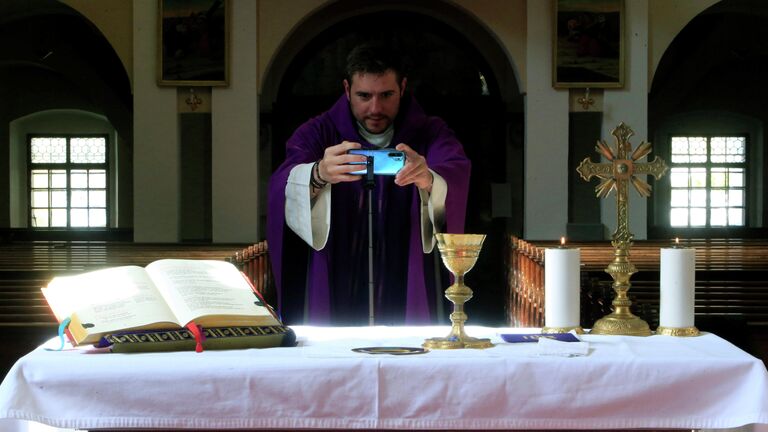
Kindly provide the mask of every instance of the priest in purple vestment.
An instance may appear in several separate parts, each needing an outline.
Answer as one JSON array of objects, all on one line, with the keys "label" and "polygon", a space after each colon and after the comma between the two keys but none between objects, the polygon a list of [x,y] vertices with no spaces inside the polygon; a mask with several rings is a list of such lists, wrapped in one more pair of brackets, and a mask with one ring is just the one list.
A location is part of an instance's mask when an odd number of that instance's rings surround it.
[{"label": "priest in purple vestment", "polygon": [[439,118],[426,115],[412,95],[406,91],[407,81],[399,57],[384,45],[364,44],[354,49],[348,57],[344,93],[328,111],[308,121],[298,128],[286,143],[286,159],[270,178],[268,198],[268,241],[277,291],[277,307],[286,324],[363,324],[369,322],[369,195],[363,176],[349,174],[361,168],[349,162],[365,162],[365,157],[346,153],[351,149],[395,148],[406,153],[406,164],[395,176],[376,175],[372,192],[373,305],[376,324],[416,324],[448,321],[446,317],[436,317],[436,309],[449,283],[447,273],[433,253],[435,247],[434,232],[463,233],[471,164],[452,130]]}]

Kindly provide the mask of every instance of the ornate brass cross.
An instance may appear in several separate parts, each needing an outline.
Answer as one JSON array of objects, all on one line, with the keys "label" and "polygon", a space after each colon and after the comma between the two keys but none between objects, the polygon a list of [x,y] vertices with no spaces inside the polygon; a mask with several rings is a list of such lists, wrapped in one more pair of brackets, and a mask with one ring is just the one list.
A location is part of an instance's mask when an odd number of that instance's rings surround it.
[{"label": "ornate brass cross", "polygon": [[617,228],[612,237],[612,244],[614,248],[614,261],[604,270],[614,278],[613,288],[616,292],[616,296],[612,303],[615,311],[595,322],[590,333],[601,334],[646,336],[651,334],[647,323],[630,312],[631,302],[627,296],[630,285],[629,279],[637,270],[630,260],[629,255],[633,237],[628,228],[628,202],[627,185],[630,181],[642,197],[650,196],[652,186],[635,175],[652,175],[657,179],[661,178],[668,168],[661,158],[656,157],[649,163],[641,163],[636,161],[646,156],[652,151],[651,144],[643,141],[633,152],[628,139],[635,133],[622,122],[611,133],[616,139],[616,153],[602,141],[597,142],[596,151],[605,157],[609,162],[605,163],[593,163],[588,156],[583,160],[577,169],[582,178],[588,182],[595,175],[602,180],[595,189],[598,197],[604,198],[615,188],[617,199]]}]

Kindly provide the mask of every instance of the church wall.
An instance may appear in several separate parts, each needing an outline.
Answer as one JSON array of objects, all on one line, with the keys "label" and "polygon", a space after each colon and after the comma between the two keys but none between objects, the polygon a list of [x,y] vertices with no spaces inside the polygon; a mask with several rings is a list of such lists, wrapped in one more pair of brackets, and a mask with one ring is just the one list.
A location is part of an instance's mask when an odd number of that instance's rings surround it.
[{"label": "church wall", "polygon": [[90,20],[101,32],[110,43],[123,64],[130,81],[133,82],[133,21],[132,16],[133,2],[124,0],[101,0],[97,1],[87,0],[60,0],[64,3],[77,10]]},{"label": "church wall", "polygon": [[[312,13],[330,3],[323,0],[259,0],[254,3],[236,0],[233,7],[236,11],[230,60],[232,82],[228,89],[214,89],[212,114],[214,160],[213,191],[214,241],[249,240],[264,236],[255,216],[250,223],[251,214],[258,213],[254,208],[243,209],[243,204],[231,191],[245,192],[244,185],[254,184],[248,203],[258,203],[256,182],[266,180],[267,174],[257,175],[258,101],[264,76],[288,35]],[[526,102],[525,236],[531,238],[556,238],[564,233],[567,220],[567,156],[569,91],[551,88],[551,1],[455,0],[454,4],[479,20],[499,42],[509,57]],[[134,189],[134,229],[136,241],[177,241],[180,216],[178,201],[179,183],[178,114],[176,110],[176,89],[156,86],[156,37],[157,3],[153,0],[135,0],[130,7],[118,0],[99,6],[83,0],[67,0],[69,4],[92,19],[114,46],[129,71],[134,86]],[[626,121],[635,131],[633,146],[647,139],[647,96],[653,72],[665,49],[677,33],[696,14],[714,1],[683,0],[672,2],[661,0],[632,0],[627,2],[627,84],[624,89],[606,90],[603,96],[604,121],[603,138],[612,144],[611,129],[620,121]],[[631,227],[637,238],[644,238],[647,217],[645,202],[630,201]],[[603,201],[602,220],[611,230],[615,222],[615,204],[609,204],[612,199]],[[244,177],[234,177],[222,168],[229,165],[250,173]],[[122,27],[134,23],[131,31],[112,24],[120,22]],[[119,36],[133,32],[127,40]],[[564,126],[552,129],[552,123]]]},{"label": "church wall", "polygon": [[[518,76],[515,77],[523,88],[526,80],[524,67],[526,22],[525,18],[525,0],[455,0],[451,2],[481,22],[489,29],[508,53],[510,60],[517,69]],[[265,90],[261,88],[266,72],[271,66],[276,53],[281,49],[286,37],[310,15],[331,2],[326,0],[300,0],[289,2],[278,0],[258,0],[258,55],[259,61],[258,72],[260,92]]]},{"label": "church wall", "polygon": [[256,80],[257,68],[257,34],[260,24],[256,19],[256,2],[233,2],[231,47],[237,61],[230,62],[230,86],[226,88],[214,88],[212,94],[212,131],[213,135],[212,158],[212,233],[214,242],[257,242],[262,229],[259,225],[258,201],[259,182],[267,182],[258,171],[258,120],[259,116]]},{"label": "church wall", "polygon": [[[525,193],[525,220],[524,237],[531,239],[556,239],[565,235],[568,218],[568,169],[568,128],[569,92],[582,92],[582,89],[553,89],[551,83],[553,30],[551,21],[552,7],[548,2],[528,2],[528,21],[526,66],[528,79],[526,98]],[[647,139],[647,78],[648,2],[643,0],[626,2],[625,77],[625,88],[604,90],[602,99],[603,121],[602,139],[613,145],[611,130],[622,120],[634,129],[633,146]],[[630,196],[629,212],[631,232],[639,239],[647,238],[647,202],[636,196]],[[606,236],[616,229],[616,200],[612,197],[601,202],[601,220],[607,229]],[[597,154],[585,154],[594,160],[599,161]],[[553,129],[552,124],[563,126]]]},{"label": "church wall", "polygon": [[[633,0],[625,2],[625,86],[621,89],[606,89],[604,93],[603,106],[603,119],[602,140],[615,148],[616,141],[610,132],[622,121],[635,132],[630,141],[634,150],[642,141],[649,141],[648,134],[647,97],[650,87],[646,72],[648,68],[648,0]],[[647,239],[647,200],[639,196],[632,186],[628,186],[628,203],[629,231],[638,239]],[[608,236],[617,229],[617,210],[615,192],[609,196],[601,200],[601,220],[606,227]],[[587,155],[595,161],[599,160],[598,155],[595,153]],[[597,185],[598,180],[593,178],[590,184]],[[651,152],[651,160],[655,154]]]},{"label": "church wall", "polygon": [[[258,163],[258,102],[255,85],[256,69],[256,11],[254,2],[232,2],[231,24],[230,86],[223,88],[213,88],[211,93],[212,153],[212,241],[217,242],[254,242],[259,240],[257,208]],[[177,110],[177,89],[173,87],[158,87],[156,83],[157,56],[142,54],[147,52],[154,53],[157,45],[156,26],[135,26],[134,31],[134,58],[142,60],[134,63],[134,128],[135,132],[134,221],[134,240],[140,242],[178,242],[185,216],[181,210],[179,181],[182,161],[180,156],[179,117]],[[155,21],[157,17],[156,1],[134,1],[134,19],[137,23]]]},{"label": "church wall", "polygon": [[[297,0],[289,2],[278,0],[256,0],[257,6],[258,32],[256,46],[258,61],[257,82],[262,85],[266,71],[271,65],[276,52],[281,49],[284,41],[294,28],[305,18],[319,8],[326,4],[328,0]],[[260,87],[259,92],[264,91]]]},{"label": "church wall", "polygon": [[522,92],[526,91],[527,78],[526,61],[526,34],[528,25],[525,0],[500,1],[496,0],[455,0],[455,4],[472,15],[486,27],[498,41],[508,56],[513,69],[518,76],[512,77],[497,77],[501,79],[516,79]]},{"label": "church wall", "polygon": [[550,72],[552,68],[551,51],[553,33],[551,20],[552,10],[550,2],[529,2],[527,9],[528,36],[527,41],[527,56],[524,63],[527,69],[528,82],[525,100],[525,180],[524,237],[531,239],[547,239],[558,238],[564,235],[568,216],[567,205],[568,178],[567,174],[568,148],[568,90],[553,90]]},{"label": "church wall", "polygon": [[133,1],[133,22],[137,23],[133,29],[134,129],[134,242],[175,242],[179,241],[180,193],[179,139],[177,105],[177,91],[175,87],[160,87],[156,85],[157,61],[156,51],[158,39],[156,23],[158,10],[156,1],[150,0]]},{"label": "church wall", "polygon": [[695,16],[712,5],[718,2],[718,0],[677,0],[673,1],[663,0],[649,0],[649,29],[648,54],[649,58],[648,83],[652,82],[654,73],[665,51],[676,36]]}]

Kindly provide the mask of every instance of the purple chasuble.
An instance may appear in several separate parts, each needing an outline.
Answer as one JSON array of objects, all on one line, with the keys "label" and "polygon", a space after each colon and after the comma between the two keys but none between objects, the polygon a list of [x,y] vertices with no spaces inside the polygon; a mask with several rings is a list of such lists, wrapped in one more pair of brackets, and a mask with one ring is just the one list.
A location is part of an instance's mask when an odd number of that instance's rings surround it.
[{"label": "purple chasuble", "polygon": [[[359,142],[364,148],[374,148],[360,136],[346,96],[342,96],[330,110],[310,120],[298,128],[286,143],[286,160],[273,174],[269,182],[267,236],[277,293],[277,307],[286,324],[301,324],[306,311],[306,324],[366,324],[368,319],[368,194],[363,181],[332,184],[330,233],[327,244],[321,251],[315,251],[296,235],[285,223],[285,188],[290,171],[298,164],[315,162],[323,156],[325,148],[347,141]],[[421,203],[416,185],[401,187],[394,184],[394,176],[376,176],[376,184],[372,194],[374,205],[374,264],[376,324],[414,324],[435,322],[435,304],[448,284],[448,277],[443,277],[443,287],[435,287],[435,260],[432,254],[423,254],[420,219]],[[410,94],[403,97],[394,128],[395,132],[390,148],[403,142],[426,158],[428,166],[446,180],[448,186],[445,207],[445,224],[441,232],[463,233],[471,164],[454,134],[442,119],[427,116]]]}]

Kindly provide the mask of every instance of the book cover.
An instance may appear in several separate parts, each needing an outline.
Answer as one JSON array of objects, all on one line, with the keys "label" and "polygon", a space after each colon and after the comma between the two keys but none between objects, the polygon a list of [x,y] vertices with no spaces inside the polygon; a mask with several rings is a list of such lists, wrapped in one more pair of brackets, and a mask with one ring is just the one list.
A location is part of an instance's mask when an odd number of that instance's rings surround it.
[{"label": "book cover", "polygon": [[[203,338],[202,343],[203,350],[243,349],[252,348],[287,347],[296,346],[296,336],[293,330],[287,326],[277,325],[273,326],[219,327],[202,329]],[[103,336],[96,346],[103,347],[109,347],[112,352],[122,353],[185,351],[195,350],[197,342],[195,337],[189,329],[178,329],[176,330],[156,330],[114,333]]]}]

